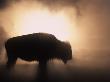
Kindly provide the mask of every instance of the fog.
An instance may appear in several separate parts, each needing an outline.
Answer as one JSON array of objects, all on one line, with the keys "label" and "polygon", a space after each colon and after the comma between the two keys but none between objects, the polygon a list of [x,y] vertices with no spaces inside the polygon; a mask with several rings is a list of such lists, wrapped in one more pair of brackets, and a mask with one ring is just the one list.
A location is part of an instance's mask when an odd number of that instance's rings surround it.
[{"label": "fog", "polygon": [[[60,79],[66,77],[66,79],[72,79],[72,75],[73,76],[82,80],[88,76],[88,77],[90,80],[92,76],[95,79],[101,79],[101,77],[104,77],[106,81],[110,80],[109,77],[110,73],[108,72],[110,67],[109,63],[110,61],[110,36],[109,38],[110,32],[110,6],[110,0],[1,0],[0,3],[0,50],[1,53],[0,58],[1,56],[0,60],[1,64],[5,64],[7,59],[6,58],[6,54],[4,46],[4,43],[7,39],[16,35],[17,36],[14,25],[14,17],[20,10],[18,9],[22,8],[25,10],[26,6],[29,9],[36,7],[38,9],[46,9],[54,14],[60,12],[60,11],[64,11],[64,12],[68,18],[69,21],[72,26],[71,28],[69,27],[71,31],[71,35],[69,40],[71,43],[73,51],[73,60],[69,61],[67,65],[63,65],[63,63],[59,61],[54,61],[50,62],[48,66],[50,71],[50,77],[52,74],[53,78],[55,75],[56,77],[58,72],[61,72],[61,77],[59,76]],[[30,77],[29,74],[23,76],[34,78],[34,71],[31,70],[35,70],[33,63],[31,67],[29,63],[27,65],[29,69],[25,70],[27,71],[31,71]],[[20,73],[21,74],[25,72],[19,70],[27,68],[24,66],[16,66],[15,69],[16,72],[14,73],[15,75],[17,72],[18,77],[17,75],[18,78]],[[19,62],[23,62],[22,60],[18,59],[20,61],[16,62],[19,64]],[[83,78],[83,73],[86,76],[84,77]],[[58,68],[62,68],[62,72],[60,69]],[[18,75],[18,70],[20,71]],[[4,67],[0,68],[3,69],[3,68]],[[53,68],[54,66],[54,70]]]}]

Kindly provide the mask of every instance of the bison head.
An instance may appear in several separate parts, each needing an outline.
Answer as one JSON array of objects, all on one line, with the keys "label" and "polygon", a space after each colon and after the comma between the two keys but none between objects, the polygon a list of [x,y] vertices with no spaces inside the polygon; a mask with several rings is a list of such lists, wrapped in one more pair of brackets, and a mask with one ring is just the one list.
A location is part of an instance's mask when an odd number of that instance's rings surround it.
[{"label": "bison head", "polygon": [[61,42],[63,43],[59,44],[59,47],[57,52],[58,54],[57,53],[58,59],[61,59],[64,63],[65,65],[67,62],[67,61],[72,59],[72,51],[71,46],[69,42]]}]

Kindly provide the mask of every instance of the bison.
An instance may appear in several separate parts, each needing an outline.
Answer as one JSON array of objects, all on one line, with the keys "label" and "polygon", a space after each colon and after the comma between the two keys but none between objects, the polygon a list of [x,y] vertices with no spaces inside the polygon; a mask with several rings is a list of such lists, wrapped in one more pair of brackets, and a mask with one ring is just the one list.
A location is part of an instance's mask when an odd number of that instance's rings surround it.
[{"label": "bison", "polygon": [[25,35],[14,37],[9,39],[5,42],[5,46],[7,54],[8,59],[7,63],[7,67],[13,67],[15,65],[17,58],[20,58],[27,61],[34,61],[34,60],[39,62],[41,64],[46,64],[49,60],[54,59],[59,59],[63,61],[65,63],[69,60],[73,59],[72,58],[72,51],[70,43],[68,42],[61,41],[57,39],[54,35],[46,33],[34,33],[32,34]]}]

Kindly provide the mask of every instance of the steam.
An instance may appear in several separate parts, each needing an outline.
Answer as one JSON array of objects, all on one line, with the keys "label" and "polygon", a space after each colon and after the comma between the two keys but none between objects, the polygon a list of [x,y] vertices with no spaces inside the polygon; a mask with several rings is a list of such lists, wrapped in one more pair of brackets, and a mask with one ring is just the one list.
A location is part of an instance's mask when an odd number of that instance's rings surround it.
[{"label": "steam", "polygon": [[[13,15],[17,13],[18,9],[17,11],[16,7],[17,9],[20,5],[22,7],[24,4],[24,7],[30,7],[29,9],[33,8],[34,5],[36,8],[41,7],[43,10],[43,8],[47,8],[49,10],[54,13],[56,13],[59,11],[64,10],[65,14],[66,12],[72,24],[76,23],[76,27],[72,27],[72,36],[74,36],[75,37],[71,37],[72,45],[73,49],[76,50],[74,49],[81,51],[110,51],[110,36],[109,38],[110,32],[110,22],[109,24],[110,18],[110,4],[110,0],[0,0],[0,24],[4,25],[3,26],[0,31],[1,35],[0,36],[2,37],[0,40],[1,40],[0,45],[0,52],[2,49],[1,45],[2,46],[7,36],[8,36],[8,38],[11,33],[15,34],[13,30],[14,28],[14,26],[13,21],[14,23]],[[83,59],[85,57],[81,56],[79,56]],[[17,12],[13,12],[14,8],[16,11]],[[7,32],[4,32],[5,30]],[[2,31],[3,29],[4,31]],[[89,57],[91,57],[90,55]]]},{"label": "steam", "polygon": [[31,2],[35,2],[37,4],[42,4],[44,6],[49,7],[47,8],[51,10],[52,11],[62,10],[60,9],[67,7],[71,7],[75,9],[77,13],[78,17],[79,16],[81,15],[80,10],[80,4],[81,0],[25,0],[27,1],[23,0],[1,0],[0,3],[0,9],[3,10],[1,9],[5,9],[11,6],[9,5],[11,4],[15,3],[13,4],[20,3],[24,3]]}]

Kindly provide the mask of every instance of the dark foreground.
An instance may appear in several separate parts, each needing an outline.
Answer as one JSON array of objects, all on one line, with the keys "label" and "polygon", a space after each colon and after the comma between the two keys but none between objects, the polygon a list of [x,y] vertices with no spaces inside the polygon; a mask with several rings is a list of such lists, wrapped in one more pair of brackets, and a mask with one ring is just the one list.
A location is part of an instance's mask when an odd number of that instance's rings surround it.
[{"label": "dark foreground", "polygon": [[37,63],[29,64],[17,64],[14,69],[13,68],[10,72],[6,69],[5,65],[0,65],[0,82],[18,82],[100,82],[98,81],[105,82],[110,82],[110,64],[109,66],[110,60],[110,54],[108,53],[104,53],[98,54],[100,53],[95,54],[91,53],[93,54],[81,54],[75,55],[73,60],[68,62],[67,66],[66,64],[65,66],[62,62],[58,61],[49,62],[47,66],[47,67],[40,68],[40,67]]}]

